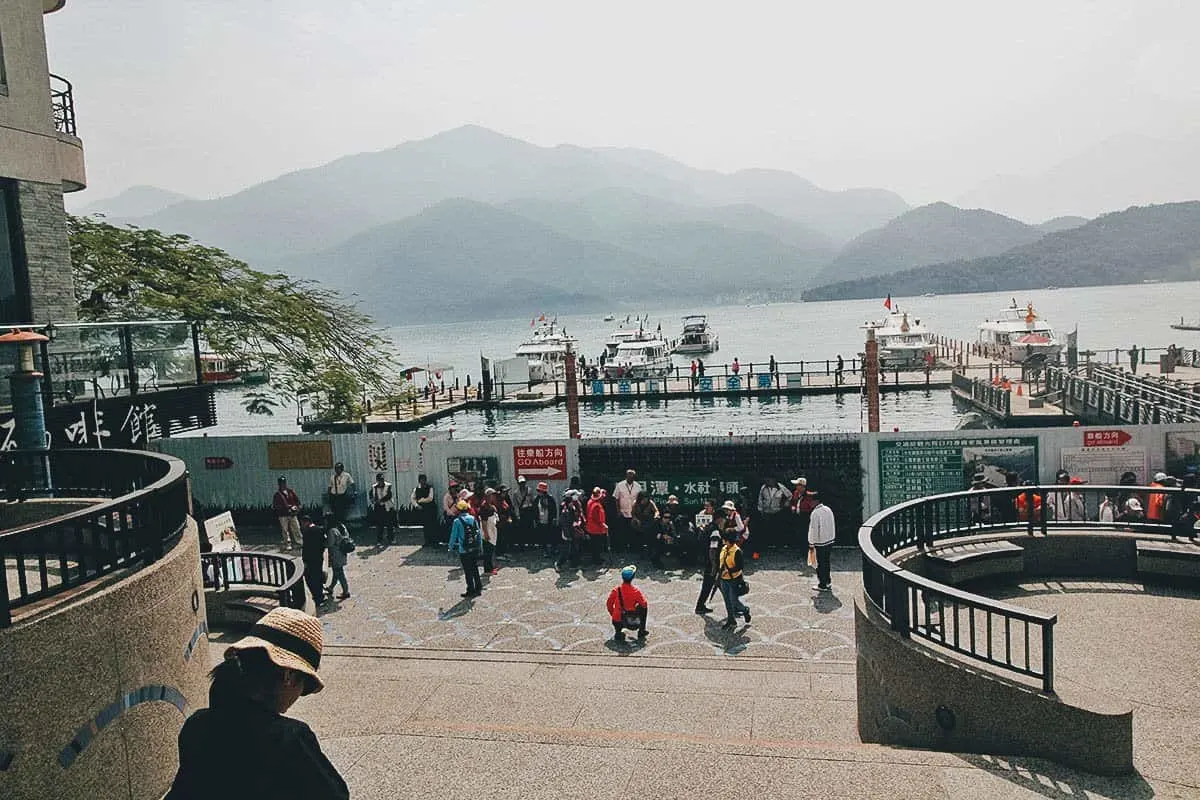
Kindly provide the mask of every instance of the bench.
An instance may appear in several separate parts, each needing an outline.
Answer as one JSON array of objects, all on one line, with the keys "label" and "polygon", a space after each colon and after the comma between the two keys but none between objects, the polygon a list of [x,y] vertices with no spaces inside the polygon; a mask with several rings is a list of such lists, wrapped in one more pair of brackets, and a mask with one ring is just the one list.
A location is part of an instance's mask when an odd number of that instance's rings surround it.
[{"label": "bench", "polygon": [[1136,544],[1136,561],[1138,574],[1177,578],[1187,578],[1200,579],[1200,544],[1190,542],[1183,542],[1148,540],[1139,540]]},{"label": "bench", "polygon": [[936,548],[924,551],[924,564],[927,577],[947,585],[956,585],[983,578],[1024,574],[1024,548],[1007,540],[983,541]]}]

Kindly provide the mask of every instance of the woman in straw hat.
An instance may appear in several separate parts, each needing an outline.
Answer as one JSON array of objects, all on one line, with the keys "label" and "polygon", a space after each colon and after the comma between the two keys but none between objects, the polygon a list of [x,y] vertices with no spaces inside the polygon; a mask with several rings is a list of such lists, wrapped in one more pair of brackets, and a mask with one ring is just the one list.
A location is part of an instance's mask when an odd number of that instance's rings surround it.
[{"label": "woman in straw hat", "polygon": [[317,619],[293,608],[274,608],[252,627],[249,634],[226,649],[223,662],[213,669],[208,708],[196,711],[185,723],[179,736],[179,770],[165,800],[219,797],[228,800],[243,798],[326,798],[336,800],[350,797],[347,785],[323,753],[314,734],[305,723],[282,716],[301,696],[321,691],[323,684],[317,672],[322,648],[322,626]]}]

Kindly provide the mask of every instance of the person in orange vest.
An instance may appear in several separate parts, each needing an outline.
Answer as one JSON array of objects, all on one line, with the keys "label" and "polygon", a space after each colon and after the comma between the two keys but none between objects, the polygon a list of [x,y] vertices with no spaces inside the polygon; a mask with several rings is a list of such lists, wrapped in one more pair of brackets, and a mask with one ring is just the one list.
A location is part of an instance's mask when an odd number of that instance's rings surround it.
[{"label": "person in orange vest", "polygon": [[[1166,522],[1167,493],[1161,492],[1152,492],[1147,495],[1146,514],[1146,520],[1152,522]],[[1173,483],[1167,474],[1160,471],[1155,474],[1149,487],[1164,488]]]},{"label": "person in orange vest", "polygon": [[[1017,495],[1015,502],[1017,511],[1019,521],[1028,521],[1030,518],[1030,510],[1028,507],[1029,495],[1023,491]],[[1032,493],[1033,519],[1040,521],[1042,517],[1043,500],[1040,494]],[[1033,482],[1027,480],[1022,482],[1022,486],[1032,486]]]}]

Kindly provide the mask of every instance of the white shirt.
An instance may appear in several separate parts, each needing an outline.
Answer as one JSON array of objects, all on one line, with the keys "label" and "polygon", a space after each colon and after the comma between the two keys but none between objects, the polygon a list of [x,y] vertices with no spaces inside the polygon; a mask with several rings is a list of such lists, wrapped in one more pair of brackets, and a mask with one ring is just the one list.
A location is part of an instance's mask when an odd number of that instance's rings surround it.
[{"label": "white shirt", "polygon": [[[390,512],[393,508],[393,499],[389,497],[391,491],[391,484],[385,481],[383,485],[376,484],[372,484],[370,497],[373,504],[380,505]],[[382,501],[384,497],[388,497],[386,501]]]},{"label": "white shirt", "polygon": [[344,470],[340,475],[336,472],[330,475],[329,486],[329,493],[332,495],[344,495],[349,492],[354,483],[352,476]]},{"label": "white shirt", "polygon": [[834,515],[831,509],[824,504],[820,504],[811,512],[808,536],[809,544],[814,546],[834,543],[836,536]]},{"label": "white shirt", "polygon": [[636,481],[631,483],[627,481],[623,481],[616,484],[614,488],[613,497],[617,504],[619,513],[626,518],[631,518],[634,502],[638,494],[643,491],[642,486]]}]

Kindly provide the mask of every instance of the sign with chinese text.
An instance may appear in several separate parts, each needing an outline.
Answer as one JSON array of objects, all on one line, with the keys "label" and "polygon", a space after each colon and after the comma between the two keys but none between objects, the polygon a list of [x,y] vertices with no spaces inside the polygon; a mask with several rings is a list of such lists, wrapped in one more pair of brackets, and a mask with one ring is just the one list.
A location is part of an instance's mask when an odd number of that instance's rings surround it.
[{"label": "sign with chinese text", "polygon": [[1132,435],[1122,430],[1085,430],[1084,435],[1084,447],[1117,447],[1125,445],[1132,440]]},{"label": "sign with chinese text", "polygon": [[389,469],[389,444],[387,440],[376,440],[368,443],[367,454],[368,467],[371,472],[387,472]]},{"label": "sign with chinese text", "polygon": [[522,445],[513,447],[514,470],[516,475],[545,480],[565,480],[567,476],[567,450],[565,445]]},{"label": "sign with chinese text", "polygon": [[1063,448],[1060,453],[1061,467],[1073,477],[1081,478],[1092,484],[1109,485],[1117,485],[1120,481],[1120,476],[1126,472],[1133,472],[1137,477],[1137,484],[1144,484],[1147,476],[1147,450],[1143,447],[1109,446],[1086,446],[1086,439],[1084,448]]},{"label": "sign with chinese text", "polygon": [[670,495],[675,494],[683,506],[702,506],[705,500],[712,500],[716,503],[722,502],[726,499],[739,499],[743,484],[737,479],[690,475],[656,475],[648,478],[643,484],[657,505],[664,504]]},{"label": "sign with chinese text", "polygon": [[881,507],[885,508],[918,497],[968,489],[974,475],[982,475],[988,487],[1019,485],[1022,480],[1038,481],[1038,439],[1034,437],[972,437],[944,439],[893,440],[879,442],[880,495]]},{"label": "sign with chinese text", "polygon": [[223,470],[232,468],[234,462],[231,458],[224,456],[209,456],[204,458],[204,468],[210,470]]},{"label": "sign with chinese text", "polygon": [[731,391],[739,391],[741,388],[741,380],[740,376],[735,375],[727,378],[727,389]]}]

